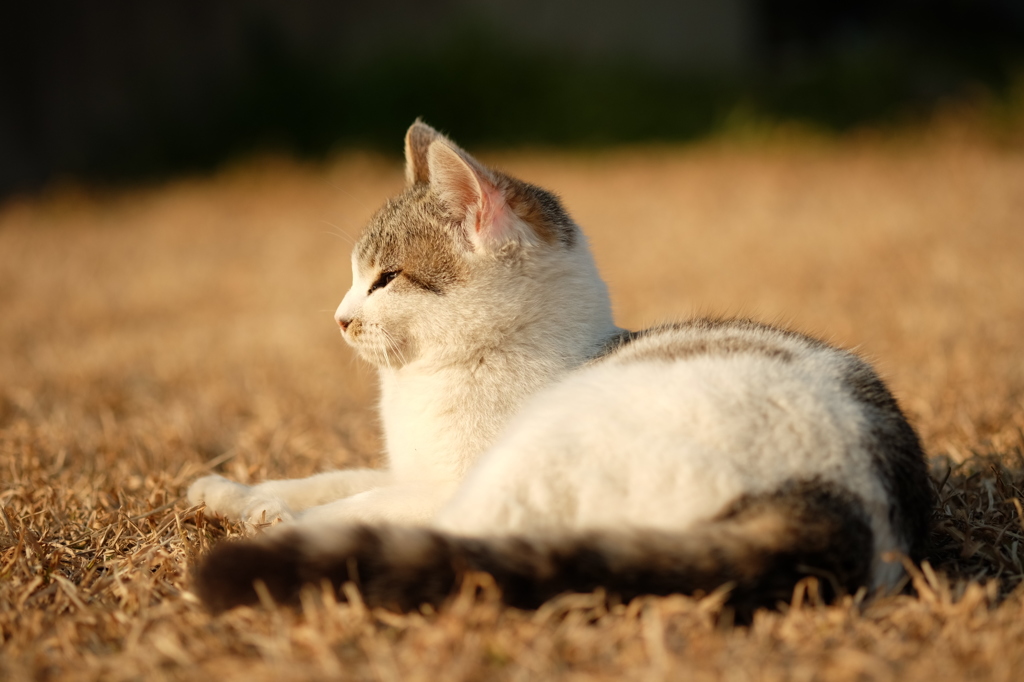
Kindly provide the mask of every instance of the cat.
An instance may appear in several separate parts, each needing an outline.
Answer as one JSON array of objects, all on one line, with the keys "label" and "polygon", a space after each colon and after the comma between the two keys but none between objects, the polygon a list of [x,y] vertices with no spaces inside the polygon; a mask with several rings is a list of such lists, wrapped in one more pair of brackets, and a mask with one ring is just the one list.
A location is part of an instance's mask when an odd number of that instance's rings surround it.
[{"label": "cat", "polygon": [[405,135],[406,187],[375,214],[352,251],[352,285],[335,313],[343,338],[380,373],[380,409],[389,467],[385,470],[356,469],[246,486],[215,475],[199,479],[188,490],[189,501],[253,525],[285,520],[254,539],[221,542],[196,567],[197,593],[214,612],[258,600],[258,580],[277,601],[293,600],[304,584],[357,582],[367,603],[403,610],[444,602],[467,571],[490,572],[507,603],[530,609],[563,592],[602,589],[624,600],[642,594],[707,592],[728,584],[730,602],[740,613],[788,600],[801,578],[817,577],[824,597],[894,587],[904,572],[895,554],[919,557],[928,531],[933,493],[919,439],[886,386],[861,358],[802,334],[743,319],[696,319],[630,333],[613,324],[608,294],[583,234],[552,193],[483,165],[442,134],[417,119]]}]

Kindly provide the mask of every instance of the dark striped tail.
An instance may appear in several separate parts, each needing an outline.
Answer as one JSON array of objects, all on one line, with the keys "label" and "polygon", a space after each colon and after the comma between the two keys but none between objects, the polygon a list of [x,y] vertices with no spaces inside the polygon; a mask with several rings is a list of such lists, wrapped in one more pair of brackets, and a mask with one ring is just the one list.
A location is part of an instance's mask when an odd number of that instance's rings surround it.
[{"label": "dark striped tail", "polygon": [[462,575],[471,570],[492,574],[507,604],[531,609],[564,592],[590,592],[600,587],[626,601],[638,595],[707,592],[731,583],[730,603],[739,615],[790,600],[795,583],[808,576],[817,576],[826,600],[869,584],[873,552],[873,536],[860,503],[850,495],[815,482],[794,484],[775,494],[739,499],[725,513],[686,534],[651,531],[599,531],[570,535],[537,537],[463,538],[427,529],[391,526],[346,526],[330,530],[334,537],[309,537],[310,530],[299,526],[252,540],[222,542],[197,567],[197,594],[215,612],[260,600],[255,584],[260,580],[276,602],[294,602],[303,585],[329,582],[337,588],[349,580],[357,584],[367,605],[407,611],[428,603],[439,607],[456,589]]}]

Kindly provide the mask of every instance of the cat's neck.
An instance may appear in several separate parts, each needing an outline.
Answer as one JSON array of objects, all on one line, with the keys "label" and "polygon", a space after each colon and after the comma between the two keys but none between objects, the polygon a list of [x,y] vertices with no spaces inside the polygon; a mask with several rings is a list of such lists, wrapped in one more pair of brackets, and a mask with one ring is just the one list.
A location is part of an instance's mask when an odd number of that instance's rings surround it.
[{"label": "cat's neck", "polygon": [[552,381],[595,355],[616,330],[607,328],[601,335],[571,348],[559,348],[557,353],[538,354],[536,350],[544,344],[515,344],[499,349],[483,349],[472,363],[432,366],[426,362],[415,362],[397,369],[381,370],[381,414],[390,465],[399,478],[420,479],[460,478],[480,453],[491,445],[511,416],[517,412],[525,400]]},{"label": "cat's neck", "polygon": [[494,330],[488,339],[467,339],[448,348],[440,348],[398,368],[382,368],[380,409],[390,466],[400,479],[459,479],[480,453],[492,444],[510,418],[520,409],[523,401],[560,376],[597,355],[609,339],[622,332],[613,323],[606,289],[590,262],[581,270],[577,264],[575,280],[562,277],[556,290],[537,283],[544,296]]}]

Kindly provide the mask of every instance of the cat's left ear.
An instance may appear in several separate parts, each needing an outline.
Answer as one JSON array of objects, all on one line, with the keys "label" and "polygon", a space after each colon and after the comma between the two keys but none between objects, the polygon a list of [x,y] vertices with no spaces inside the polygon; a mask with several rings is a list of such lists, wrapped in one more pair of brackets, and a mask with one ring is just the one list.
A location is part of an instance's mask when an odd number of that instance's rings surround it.
[{"label": "cat's left ear", "polygon": [[530,231],[510,208],[502,191],[492,173],[469,155],[444,140],[433,142],[428,151],[429,180],[431,187],[447,208],[451,216],[462,223],[466,236],[477,251],[494,251],[510,241],[530,240]]}]

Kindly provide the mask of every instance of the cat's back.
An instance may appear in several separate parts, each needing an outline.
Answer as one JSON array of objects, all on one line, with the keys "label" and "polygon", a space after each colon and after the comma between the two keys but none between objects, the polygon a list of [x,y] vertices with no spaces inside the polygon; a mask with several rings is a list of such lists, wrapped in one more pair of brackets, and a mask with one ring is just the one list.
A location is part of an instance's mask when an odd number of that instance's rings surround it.
[{"label": "cat's back", "polygon": [[[783,466],[796,456],[803,465],[803,451],[815,450],[815,460],[829,459],[831,451],[840,459],[859,441],[873,415],[866,412],[870,406],[859,398],[855,383],[866,372],[875,377],[870,367],[855,355],[799,333],[743,319],[700,319],[625,333],[611,339],[599,355],[555,385],[540,393],[505,432],[508,439],[533,430],[572,431],[562,449],[571,443],[644,434],[644,453],[638,459],[666,457],[677,467],[681,443],[736,461],[754,460],[749,465],[768,469]],[[660,433],[668,440],[659,447],[652,447],[647,434]],[[700,459],[692,450],[683,458],[688,463]],[[608,454],[616,464],[621,461],[613,449]]]},{"label": "cat's back", "polygon": [[613,338],[590,364],[609,363],[628,363],[648,361],[676,361],[731,357],[747,355],[787,362],[845,353],[817,339],[797,332],[743,318],[719,318],[703,317],[649,328],[635,332],[625,331]]},{"label": "cat's back", "polygon": [[812,481],[854,493],[862,502],[878,539],[891,548],[907,548],[894,536],[888,520],[892,499],[881,460],[899,455],[880,451],[876,436],[892,422],[905,423],[899,409],[870,367],[855,355],[804,335],[747,320],[700,319],[621,335],[610,340],[601,355],[535,397],[508,427],[496,446],[485,455],[439,523],[458,532],[528,532],[543,528],[651,527],[675,531],[714,516],[742,497],[771,491],[794,482]]}]

